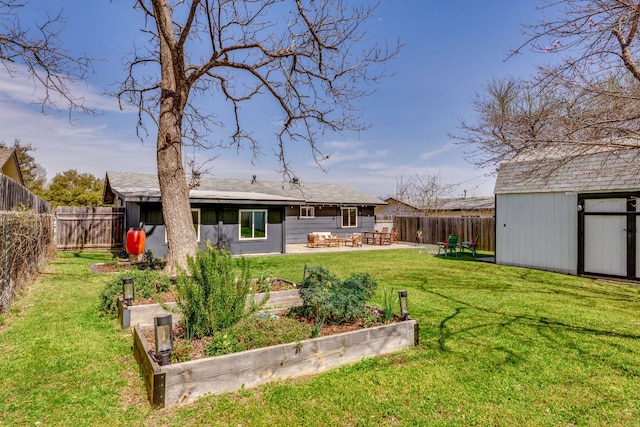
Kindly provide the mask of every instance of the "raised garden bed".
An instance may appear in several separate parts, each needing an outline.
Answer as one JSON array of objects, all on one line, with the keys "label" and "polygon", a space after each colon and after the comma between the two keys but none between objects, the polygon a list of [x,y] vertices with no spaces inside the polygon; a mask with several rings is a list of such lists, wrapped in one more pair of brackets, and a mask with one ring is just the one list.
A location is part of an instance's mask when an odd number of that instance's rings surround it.
[{"label": "raised garden bed", "polygon": [[[121,297],[118,300],[118,317],[121,327],[125,329],[136,325],[145,326],[152,325],[154,317],[162,315],[168,314],[163,305],[170,309],[176,308],[176,302],[170,301],[163,304],[154,303],[137,304],[127,306]],[[275,291],[269,292],[269,298],[264,309],[280,309],[300,305],[302,301],[298,289]],[[265,294],[257,293],[252,296],[256,302],[260,302]],[[173,312],[173,319],[175,323],[180,320],[179,314]],[[296,285],[291,282],[289,282],[293,288]]]},{"label": "raised garden bed", "polygon": [[145,384],[151,404],[158,407],[169,407],[190,402],[206,394],[215,394],[234,391],[244,387],[248,388],[258,386],[276,380],[320,373],[340,366],[357,362],[363,359],[397,351],[418,344],[419,336],[419,326],[416,320],[407,320],[385,325],[372,327],[343,333],[258,349],[161,366],[157,362],[140,326],[134,327],[134,354],[144,378]]}]

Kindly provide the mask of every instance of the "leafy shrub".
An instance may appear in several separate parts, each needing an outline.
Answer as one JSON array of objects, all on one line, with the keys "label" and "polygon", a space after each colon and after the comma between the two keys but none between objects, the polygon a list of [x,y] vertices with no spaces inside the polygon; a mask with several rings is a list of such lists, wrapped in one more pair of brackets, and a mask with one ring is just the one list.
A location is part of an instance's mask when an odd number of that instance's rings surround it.
[{"label": "leafy shrub", "polygon": [[164,274],[158,271],[148,270],[134,270],[129,272],[124,272],[113,275],[105,285],[99,295],[99,311],[103,314],[111,318],[117,317],[117,304],[118,296],[122,296],[122,279],[128,277],[133,278],[135,289],[135,298],[149,298],[158,293],[170,290],[171,286],[169,278]]},{"label": "leafy shrub", "polygon": [[242,257],[239,261],[240,277],[236,277],[236,271],[233,260],[229,252],[224,249],[220,249],[208,243],[205,248],[197,253],[195,257],[188,257],[188,271],[180,271],[177,278],[176,289],[178,293],[177,304],[182,316],[186,339],[199,338],[206,336],[213,336],[215,332],[228,328],[259,308],[267,298],[260,305],[253,302],[247,305],[247,296],[251,294],[250,285],[250,271],[248,262]]},{"label": "leafy shrub", "polygon": [[166,260],[160,258],[156,258],[151,250],[148,250],[143,253],[142,261],[135,264],[135,267],[142,270],[162,270],[166,265]]},{"label": "leafy shrub", "polygon": [[374,294],[377,284],[368,273],[360,274],[353,274],[342,282],[322,266],[308,268],[306,276],[300,286],[300,293],[303,303],[300,312],[304,315],[311,315],[316,319],[322,319],[337,323],[359,319],[366,315],[366,308],[365,304]]},{"label": "leafy shrub", "polygon": [[226,333],[222,333],[217,335],[209,342],[205,348],[205,354],[208,356],[215,356],[233,353],[236,352],[243,351],[244,349],[235,338],[230,336]]}]

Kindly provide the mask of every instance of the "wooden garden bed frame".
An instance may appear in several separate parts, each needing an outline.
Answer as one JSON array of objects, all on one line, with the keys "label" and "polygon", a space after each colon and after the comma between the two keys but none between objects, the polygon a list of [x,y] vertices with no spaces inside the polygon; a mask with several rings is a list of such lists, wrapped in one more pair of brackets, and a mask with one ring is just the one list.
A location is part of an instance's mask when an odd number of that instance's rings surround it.
[{"label": "wooden garden bed frame", "polygon": [[[154,317],[172,313],[174,322],[180,322],[180,314],[172,311],[177,307],[176,302],[168,302],[163,305],[170,310],[166,310],[161,304],[148,304],[128,306],[124,303],[121,296],[118,300],[118,317],[119,323],[124,330],[134,326],[146,326],[153,325],[153,321]],[[299,290],[295,289],[294,290],[278,291],[269,293],[269,298],[264,309],[278,310],[299,305],[303,302],[300,297]],[[257,302],[261,301],[264,295],[261,293],[253,294],[253,299]]]},{"label": "wooden garden bed frame", "polygon": [[204,395],[231,392],[239,389],[259,386],[269,382],[283,379],[320,373],[344,365],[355,363],[367,357],[373,357],[397,351],[419,344],[419,323],[413,319],[400,322],[302,341],[162,366],[158,364],[139,326],[134,327],[134,355],[139,365],[151,404],[156,407],[170,407],[191,402]]}]

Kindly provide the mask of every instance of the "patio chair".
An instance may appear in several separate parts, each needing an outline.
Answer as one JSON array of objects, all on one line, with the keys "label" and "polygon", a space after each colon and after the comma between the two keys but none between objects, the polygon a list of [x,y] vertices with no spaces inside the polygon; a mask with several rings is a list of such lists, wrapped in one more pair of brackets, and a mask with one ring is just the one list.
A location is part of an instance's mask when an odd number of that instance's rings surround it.
[{"label": "patio chair", "polygon": [[389,227],[384,226],[382,229],[379,233],[377,233],[378,244],[383,245],[387,245],[391,243],[390,238]]},{"label": "patio chair", "polygon": [[353,233],[351,234],[345,234],[344,238],[344,242],[345,246],[348,245],[354,247],[361,247],[362,245],[362,235],[359,233]]},{"label": "patio chair", "polygon": [[460,245],[460,253],[464,252],[465,249],[469,250],[472,254],[473,257],[477,256],[476,255],[476,248],[480,235],[479,237],[479,233],[473,240],[469,241],[463,241]]},{"label": "patio chair", "polygon": [[398,229],[397,227],[393,227],[391,230],[390,236],[390,243],[394,243],[398,244]]},{"label": "patio chair", "polygon": [[445,256],[455,253],[457,258],[458,254],[457,248],[458,244],[458,235],[450,234],[445,242],[437,242],[439,247],[437,255],[440,255],[440,251],[443,250]]}]

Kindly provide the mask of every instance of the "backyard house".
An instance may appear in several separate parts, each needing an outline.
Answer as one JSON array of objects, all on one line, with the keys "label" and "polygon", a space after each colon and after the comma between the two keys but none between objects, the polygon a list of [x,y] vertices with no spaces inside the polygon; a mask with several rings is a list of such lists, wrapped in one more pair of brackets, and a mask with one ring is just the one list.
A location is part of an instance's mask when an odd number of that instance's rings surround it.
[{"label": "backyard house", "polygon": [[[209,242],[227,248],[234,254],[269,253],[285,253],[287,243],[306,243],[308,233],[322,231],[339,235],[374,229],[375,222],[374,207],[385,203],[377,198],[345,185],[304,183],[294,178],[291,182],[261,180],[254,176],[249,179],[201,178],[198,186],[190,191],[192,213],[199,243]],[[146,248],[159,258],[167,254],[167,245],[162,215],[160,191],[157,176],[153,174],[107,172],[105,180],[104,202],[125,208],[125,230],[136,228],[143,222],[146,233]]]},{"label": "backyard house", "polygon": [[429,201],[414,199],[401,200],[394,198],[389,198],[385,200],[387,204],[376,208],[376,216],[381,217],[408,216],[481,216],[479,217],[493,216],[495,208],[495,200],[493,196],[475,197],[445,198]]},{"label": "backyard house", "polygon": [[19,184],[24,185],[22,174],[19,165],[18,161],[17,156],[14,149],[4,148],[0,147],[0,173],[5,176],[9,177]]},{"label": "backyard house", "polygon": [[547,164],[537,161],[509,162],[499,168],[495,187],[496,207],[496,263],[561,272],[570,274],[610,276],[635,280],[640,279],[640,239],[636,236],[640,223],[640,209],[638,205],[640,194],[640,176],[632,162],[631,153],[614,154],[608,153],[598,153]]}]

